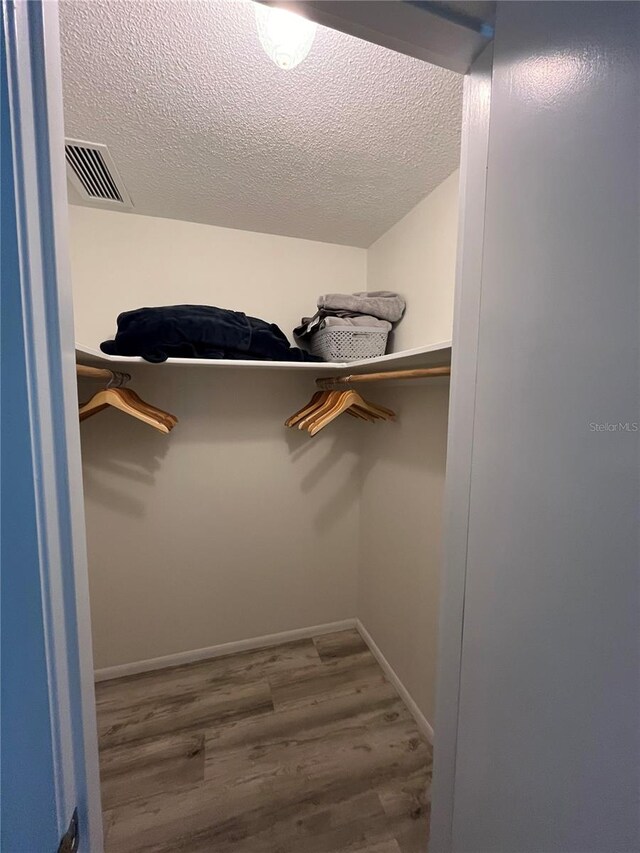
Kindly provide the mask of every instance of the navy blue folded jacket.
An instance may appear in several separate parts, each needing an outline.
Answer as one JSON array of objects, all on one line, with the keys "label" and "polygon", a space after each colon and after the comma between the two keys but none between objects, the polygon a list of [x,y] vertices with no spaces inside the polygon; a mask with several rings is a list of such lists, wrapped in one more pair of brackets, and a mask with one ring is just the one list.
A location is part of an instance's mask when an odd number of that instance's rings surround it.
[{"label": "navy blue folded jacket", "polygon": [[277,325],[238,312],[206,305],[179,305],[159,307],[147,307],[121,313],[117,319],[117,332],[114,340],[104,341],[100,346],[104,353],[125,356],[140,356],[149,362],[161,362],[171,358],[245,359],[288,361],[321,361],[323,360],[295,347],[291,347],[287,338]]}]

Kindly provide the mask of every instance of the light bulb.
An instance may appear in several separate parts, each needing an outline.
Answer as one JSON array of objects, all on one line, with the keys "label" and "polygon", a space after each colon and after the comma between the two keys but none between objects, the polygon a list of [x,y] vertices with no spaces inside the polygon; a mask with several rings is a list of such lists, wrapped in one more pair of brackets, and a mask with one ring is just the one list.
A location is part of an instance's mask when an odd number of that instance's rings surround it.
[{"label": "light bulb", "polygon": [[261,3],[255,3],[255,10],[258,34],[261,43],[268,56],[282,69],[292,69],[305,59],[309,52],[315,36],[316,24],[296,14],[280,8],[267,6]]}]

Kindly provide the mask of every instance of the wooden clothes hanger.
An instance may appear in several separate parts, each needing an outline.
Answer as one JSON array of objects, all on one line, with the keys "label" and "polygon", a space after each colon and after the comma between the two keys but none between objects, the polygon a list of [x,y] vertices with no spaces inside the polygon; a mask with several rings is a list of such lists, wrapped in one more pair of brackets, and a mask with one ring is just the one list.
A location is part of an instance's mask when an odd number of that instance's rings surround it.
[{"label": "wooden clothes hanger", "polygon": [[285,421],[285,425],[289,427],[296,426],[300,429],[306,429],[310,435],[314,435],[345,411],[355,418],[373,422],[380,420],[389,420],[395,418],[395,414],[392,410],[371,403],[352,390],[342,391],[332,391],[316,392],[305,406]]},{"label": "wooden clothes hanger", "polygon": [[320,400],[320,404],[313,407],[309,413],[304,418],[298,422],[297,426],[300,430],[305,429],[318,417],[329,411],[337,402],[340,396],[341,392],[335,391],[328,391],[325,397]]},{"label": "wooden clothes hanger", "polygon": [[79,416],[82,421],[104,410],[110,406],[138,419],[160,431],[166,434],[170,432],[178,421],[177,417],[145,402],[132,389],[120,388],[107,388],[97,392],[89,401],[79,406]]},{"label": "wooden clothes hanger", "polygon": [[311,436],[315,435],[344,412],[354,410],[369,420],[391,420],[395,418],[395,414],[392,410],[377,406],[368,402],[355,390],[335,392],[337,396],[326,406],[311,415],[311,420],[307,423],[306,428]]},{"label": "wooden clothes hanger", "polygon": [[[314,414],[330,400],[330,391],[320,391],[314,393],[310,401],[293,415],[285,421],[285,426],[292,427],[298,424],[299,428],[303,428],[303,421]],[[353,411],[349,413],[355,417],[368,419],[363,415]]]},{"label": "wooden clothes hanger", "polygon": [[290,428],[297,424],[303,418],[316,408],[326,401],[329,394],[329,391],[318,391],[314,393],[309,402],[285,421],[285,426]]},{"label": "wooden clothes hanger", "polygon": [[449,376],[452,369],[447,364],[438,367],[409,369],[335,377],[322,378],[317,380],[318,387],[325,390],[315,393],[305,406],[285,421],[286,427],[292,427],[297,425],[299,429],[307,429],[310,435],[315,435],[344,411],[354,417],[372,422],[379,420],[394,420],[396,415],[392,410],[366,400],[353,390],[343,391],[329,390],[334,385],[347,385],[360,382],[373,382],[400,379],[418,379]]}]

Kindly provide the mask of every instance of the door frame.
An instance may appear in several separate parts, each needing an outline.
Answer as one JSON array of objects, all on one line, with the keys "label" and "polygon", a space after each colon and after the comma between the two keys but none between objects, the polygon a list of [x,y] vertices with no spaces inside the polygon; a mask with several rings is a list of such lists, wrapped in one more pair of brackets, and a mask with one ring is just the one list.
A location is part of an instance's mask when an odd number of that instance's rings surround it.
[{"label": "door frame", "polygon": [[82,850],[101,853],[103,845],[85,530],[79,431],[72,298],[68,257],[66,169],[61,141],[64,137],[60,51],[57,4],[43,0],[2,0],[7,62],[19,262],[20,287],[22,294],[25,356],[39,560],[51,720],[57,825],[61,837],[67,829],[75,807],[79,807]]},{"label": "door frame", "polygon": [[[57,0],[3,0],[10,69],[10,94],[15,163],[19,166],[16,187],[21,253],[21,283],[27,309],[25,343],[32,416],[32,443],[35,461],[45,621],[57,772],[59,824],[63,832],[79,792],[84,790],[88,826],[84,835],[91,853],[102,853],[103,843],[83,494],[68,240],[66,172],[63,149],[64,128]],[[451,844],[466,570],[466,551],[473,443],[484,215],[489,136],[492,52],[490,46],[473,62],[465,79],[461,163],[459,236],[454,317],[454,335],[445,502],[444,556],[439,638],[434,791],[430,853],[449,853]],[[375,26],[358,25],[360,38],[394,49],[377,8]],[[388,31],[397,27],[399,9],[386,13]],[[323,21],[328,25],[349,33],[351,22]],[[300,1],[313,18],[318,14],[318,3]],[[80,697],[79,711],[70,701],[74,688]],[[82,749],[79,755],[74,734],[79,731]],[[415,45],[402,51],[416,56]]]},{"label": "door frame", "polygon": [[435,725],[437,740],[434,750],[434,766],[429,853],[448,853],[452,848],[456,762],[464,624],[464,613],[473,448],[476,400],[476,377],[478,360],[482,272],[493,58],[493,45],[489,45],[473,64],[464,82],[458,234],[446,470],[444,507],[443,550],[439,619]]}]

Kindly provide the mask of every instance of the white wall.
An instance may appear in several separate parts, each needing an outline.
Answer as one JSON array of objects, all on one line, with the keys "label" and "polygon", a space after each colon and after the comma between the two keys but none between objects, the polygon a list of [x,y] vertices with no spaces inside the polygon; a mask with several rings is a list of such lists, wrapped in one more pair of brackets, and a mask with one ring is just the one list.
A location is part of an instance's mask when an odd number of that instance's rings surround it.
[{"label": "white wall", "polygon": [[[380,384],[371,395],[398,411],[398,423],[367,432],[363,452],[363,473],[359,591],[359,617],[431,725],[434,717],[443,497],[447,438],[448,384],[445,380],[427,380],[417,385],[408,382],[389,390]],[[396,346],[404,348],[451,339],[452,312],[457,241],[457,200],[458,172],[454,173],[375,243],[368,252],[368,290],[395,289],[407,297],[407,314],[396,332]]]},{"label": "white wall", "polygon": [[358,616],[410,693],[428,722],[433,725],[434,715],[442,527],[442,502],[445,472],[447,432],[448,386],[447,380],[437,379],[390,389],[377,388],[370,392],[372,399],[394,409],[398,415],[398,422],[367,431],[363,452],[363,480],[361,514],[361,535]]},{"label": "white wall", "polygon": [[91,347],[114,334],[116,317],[119,312],[139,307],[184,303],[212,304],[254,315],[278,324],[292,341],[291,333],[303,314],[314,314],[317,296],[326,291],[365,289],[366,250],[357,248],[167,219],[103,210],[71,205],[69,209],[71,234],[70,245],[74,293],[74,307],[78,342]]},{"label": "white wall", "polygon": [[347,417],[311,442],[307,434],[283,428],[283,420],[309,398],[312,382],[295,374],[256,376],[236,368],[225,372],[186,367],[158,368],[138,367],[131,385],[144,398],[178,415],[181,420],[168,437],[113,410],[82,422],[82,434],[95,664],[99,668],[352,617],[356,611],[359,504],[359,425]]},{"label": "white wall", "polygon": [[454,280],[457,243],[459,170],[458,169],[375,242],[368,250],[368,290],[390,290],[402,293],[408,301],[406,314],[394,333],[393,349],[397,351],[452,339]]},{"label": "white wall", "polygon": [[[312,378],[200,367],[147,365],[135,368],[132,386],[144,398],[176,414],[181,420],[169,437],[111,410],[82,423],[83,455],[95,661],[99,668],[355,616],[356,609],[359,509],[359,425],[346,417],[317,439],[283,427],[283,420],[306,401],[314,389]],[[365,250],[180,222],[71,207],[71,255],[78,341],[92,346],[113,333],[118,311],[143,305],[204,301],[239,309],[279,322],[287,333],[303,312],[312,312],[316,296],[328,288],[365,290]],[[91,394],[89,382],[81,393]]]}]

